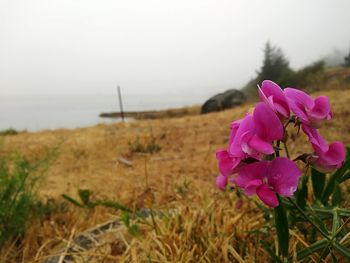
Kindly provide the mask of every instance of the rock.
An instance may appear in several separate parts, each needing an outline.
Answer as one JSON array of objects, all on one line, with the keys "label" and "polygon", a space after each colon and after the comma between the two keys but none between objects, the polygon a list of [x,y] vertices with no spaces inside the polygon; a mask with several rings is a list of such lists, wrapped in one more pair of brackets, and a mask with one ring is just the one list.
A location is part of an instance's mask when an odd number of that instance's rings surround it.
[{"label": "rock", "polygon": [[219,111],[237,106],[238,106],[244,103],[247,99],[243,92],[234,89],[230,89],[222,93],[220,93],[214,96],[209,99],[202,105],[201,112],[202,114],[212,112]]}]

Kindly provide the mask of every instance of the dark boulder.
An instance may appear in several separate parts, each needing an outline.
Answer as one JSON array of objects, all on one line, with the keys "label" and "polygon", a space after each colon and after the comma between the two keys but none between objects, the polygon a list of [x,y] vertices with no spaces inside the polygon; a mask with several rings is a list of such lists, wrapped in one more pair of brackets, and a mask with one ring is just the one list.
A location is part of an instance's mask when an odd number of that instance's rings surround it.
[{"label": "dark boulder", "polygon": [[231,89],[221,93],[220,93],[214,96],[209,99],[203,104],[201,109],[201,113],[206,113],[224,110],[225,109],[232,108],[236,106],[238,106],[244,103],[247,99],[244,93],[238,90],[232,89]]}]

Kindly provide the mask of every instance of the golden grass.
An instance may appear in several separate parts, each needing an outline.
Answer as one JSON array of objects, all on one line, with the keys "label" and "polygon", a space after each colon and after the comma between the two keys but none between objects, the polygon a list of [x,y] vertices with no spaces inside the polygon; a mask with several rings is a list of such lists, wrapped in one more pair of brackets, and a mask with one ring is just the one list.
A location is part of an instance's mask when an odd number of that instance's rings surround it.
[{"label": "golden grass", "polygon": [[[17,135],[4,137],[0,151],[1,155],[19,151],[31,160],[44,155],[50,149],[61,143],[59,156],[46,175],[42,183],[39,194],[44,199],[52,198],[60,202],[62,192],[76,197],[77,188],[89,188],[100,198],[114,199],[130,207],[159,209],[164,210],[177,209],[170,217],[156,218],[156,227],[142,225],[141,237],[132,238],[126,231],[109,243],[109,248],[102,251],[91,252],[89,262],[269,262],[269,257],[259,244],[259,239],[272,239],[271,233],[252,234],[248,231],[260,229],[264,222],[263,215],[255,206],[251,199],[243,198],[244,202],[242,208],[236,208],[237,198],[234,193],[222,193],[215,188],[215,179],[217,172],[215,153],[216,149],[225,147],[228,139],[230,122],[243,116],[253,105],[247,104],[238,108],[217,113],[168,119],[145,120],[96,126],[82,129],[45,131],[35,133],[23,132]],[[6,262],[35,262],[55,252],[55,248],[60,242],[69,240],[73,230],[78,233],[97,224],[109,220],[119,214],[109,209],[98,207],[88,211],[69,206],[67,211],[53,214],[50,218],[31,224],[21,244],[12,243],[0,249],[0,253]],[[329,140],[339,140],[350,146],[350,94],[349,90],[321,92],[330,97],[334,113],[334,119],[326,124],[321,131],[322,135]],[[134,141],[138,136],[141,142],[147,142],[154,137],[162,149],[159,153],[149,154],[130,153],[128,142]],[[291,141],[290,153],[295,156],[309,149],[305,138],[294,140],[295,132],[290,135]],[[295,246],[304,247],[303,238],[294,232],[289,251],[295,251]],[[116,161],[120,156],[133,162],[132,168]],[[188,189],[184,188],[184,182],[190,182]]]}]

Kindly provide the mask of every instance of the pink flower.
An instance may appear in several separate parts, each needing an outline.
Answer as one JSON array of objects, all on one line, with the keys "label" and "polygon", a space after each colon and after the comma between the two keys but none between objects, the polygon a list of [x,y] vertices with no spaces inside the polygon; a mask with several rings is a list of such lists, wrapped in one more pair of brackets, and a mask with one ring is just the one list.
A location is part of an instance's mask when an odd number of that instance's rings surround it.
[{"label": "pink flower", "polygon": [[318,170],[325,173],[330,172],[341,167],[342,166],[346,156],[346,152],[344,144],[338,141],[333,142],[329,145],[320,134],[317,130],[310,127],[304,124],[302,126],[303,131],[306,133],[315,152],[316,158],[310,159],[309,162]]},{"label": "pink flower", "polygon": [[249,114],[244,118],[232,124],[231,131],[229,152],[232,156],[243,159],[248,157],[252,157],[256,159],[261,159],[261,154],[270,154],[274,153],[274,149],[272,143],[275,140],[279,140],[283,138],[284,131],[283,130],[283,126],[280,120],[275,113],[269,106],[262,102],[259,102],[254,109],[253,115]]},{"label": "pink flower", "polygon": [[250,196],[256,193],[263,202],[270,207],[276,207],[279,203],[275,193],[277,193],[282,196],[287,197],[291,197],[297,189],[298,181],[301,173],[296,165],[290,160],[284,157],[278,157],[272,161],[262,161],[246,165],[240,171],[238,177],[234,180],[236,184],[244,190],[246,195]]},{"label": "pink flower", "polygon": [[300,90],[292,88],[285,88],[284,92],[287,98],[291,109],[300,120],[304,123],[316,128],[320,126],[320,123],[324,120],[328,120],[332,118],[332,114],[328,97],[324,96],[320,96],[313,100],[311,96]]},{"label": "pink flower", "polygon": [[260,100],[265,102],[266,103],[282,118],[289,118],[290,114],[290,110],[289,106],[288,101],[282,89],[275,83],[269,80],[264,80],[262,83],[261,89],[258,85],[259,90],[259,94]]}]

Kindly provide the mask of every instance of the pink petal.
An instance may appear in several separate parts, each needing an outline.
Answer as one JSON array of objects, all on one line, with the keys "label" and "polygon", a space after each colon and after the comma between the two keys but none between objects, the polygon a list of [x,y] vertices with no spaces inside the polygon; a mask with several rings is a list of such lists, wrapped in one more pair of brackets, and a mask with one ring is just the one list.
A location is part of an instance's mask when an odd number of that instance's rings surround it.
[{"label": "pink petal", "polygon": [[279,204],[278,200],[274,191],[271,190],[267,185],[263,184],[256,189],[256,192],[259,198],[268,206],[272,208],[277,207]]},{"label": "pink petal", "polygon": [[224,190],[226,188],[228,181],[228,177],[224,176],[220,174],[219,174],[216,179],[216,185],[219,189]]},{"label": "pink petal", "polygon": [[301,105],[308,109],[312,109],[314,106],[314,102],[311,96],[310,96],[306,93],[300,90],[292,88],[286,88],[285,87],[284,92],[288,100],[293,101],[293,102]]},{"label": "pink petal", "polygon": [[308,123],[309,119],[306,112],[308,109],[312,109],[314,106],[314,102],[312,98],[309,95],[302,91],[295,89],[291,88],[287,88],[283,90],[287,98],[290,108],[295,114],[298,118],[299,118],[304,122]]},{"label": "pink petal", "polygon": [[287,197],[291,197],[296,190],[298,185],[299,177],[301,176],[301,172],[294,162],[284,157],[278,157],[272,161],[269,166],[268,171],[268,185],[272,187],[274,191],[283,196]]},{"label": "pink petal", "polygon": [[268,141],[279,140],[283,138],[283,126],[280,120],[272,109],[264,103],[260,102],[256,106],[254,110],[253,117],[256,132],[259,137],[263,140]]},{"label": "pink petal", "polygon": [[218,165],[220,173],[224,176],[228,176],[234,173],[233,172],[233,171],[236,167],[239,164],[240,160],[239,158],[232,158],[226,150],[218,150],[216,153],[216,157],[218,161]]},{"label": "pink petal", "polygon": [[231,145],[235,137],[241,122],[241,120],[240,120],[233,122],[231,125],[231,130],[229,144]]},{"label": "pink petal", "polygon": [[316,152],[317,155],[319,155],[319,159],[315,162],[321,165],[335,165],[342,164],[344,161],[346,156],[346,152],[344,144],[340,142],[337,141],[332,143],[329,147],[328,151],[324,153],[319,153],[319,154]]},{"label": "pink petal", "polygon": [[[269,80],[265,80],[262,84],[261,91],[259,91],[260,99],[261,98],[272,98],[272,103],[274,110],[283,116],[287,118],[289,117],[290,112],[288,102],[286,97],[282,89],[275,83]],[[266,99],[263,100],[266,101]]]},{"label": "pink petal", "polygon": [[267,170],[268,162],[266,161],[259,161],[261,162],[256,162],[245,166],[240,169],[238,177],[235,179],[235,183],[240,187],[244,189],[246,188],[246,187],[251,181],[256,180],[263,180],[267,175]]},{"label": "pink petal", "polygon": [[244,190],[245,190],[245,194],[248,196],[252,195],[256,192],[256,188],[264,183],[263,182],[261,179],[251,180],[245,187]]},{"label": "pink petal", "polygon": [[256,135],[255,135],[251,137],[248,143],[249,147],[260,153],[262,153],[268,155],[274,153],[274,149],[271,142],[268,142],[261,139]]},{"label": "pink petal", "polygon": [[241,150],[245,155],[242,159],[249,157],[247,156],[260,160],[262,157],[261,152],[255,149],[260,145],[254,145],[254,140],[252,144],[252,141],[256,136],[253,132],[249,131],[247,131],[247,132],[243,134],[241,138],[240,143]]},{"label": "pink petal", "polygon": [[252,115],[246,115],[240,122],[239,126],[234,135],[235,136],[231,136],[230,143],[229,151],[232,156],[237,157],[243,158],[244,156],[244,152],[242,151],[241,144],[241,138],[243,134],[254,131],[254,126],[253,119]]},{"label": "pink petal", "polygon": [[327,142],[320,134],[317,129],[312,128],[305,124],[302,124],[302,129],[309,138],[310,142],[312,145],[312,146],[316,152],[324,152],[328,151],[329,146]]},{"label": "pink petal", "polygon": [[272,97],[271,96],[269,97],[265,94],[261,87],[258,84],[258,92],[260,100],[264,102],[272,108],[274,108],[273,101]]},{"label": "pink petal", "polygon": [[315,99],[315,104],[314,106],[308,114],[311,119],[317,121],[317,120],[321,120],[330,119],[331,117],[331,110],[330,103],[328,97],[324,96],[320,96]]}]

